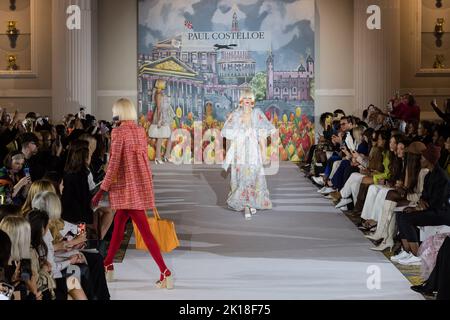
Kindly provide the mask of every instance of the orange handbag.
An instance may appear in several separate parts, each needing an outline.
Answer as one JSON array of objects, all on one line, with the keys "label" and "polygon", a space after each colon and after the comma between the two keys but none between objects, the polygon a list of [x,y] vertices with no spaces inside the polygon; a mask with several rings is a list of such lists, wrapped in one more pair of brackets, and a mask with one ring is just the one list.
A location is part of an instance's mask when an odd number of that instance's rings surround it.
[{"label": "orange handbag", "polygon": [[[167,253],[172,251],[180,245],[177,236],[174,223],[173,221],[161,218],[156,207],[153,209],[154,217],[149,217],[147,218],[150,228],[152,234],[157,242],[159,247],[162,252]],[[148,250],[139,231],[137,227],[133,221],[133,224],[136,242],[136,249],[141,250]]]}]

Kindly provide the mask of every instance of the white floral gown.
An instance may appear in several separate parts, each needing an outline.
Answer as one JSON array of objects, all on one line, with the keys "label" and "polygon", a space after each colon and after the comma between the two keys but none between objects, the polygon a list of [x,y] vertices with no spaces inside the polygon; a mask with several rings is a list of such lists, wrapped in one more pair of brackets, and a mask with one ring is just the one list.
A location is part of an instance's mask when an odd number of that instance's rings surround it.
[{"label": "white floral gown", "polygon": [[276,130],[260,109],[252,109],[251,122],[251,127],[246,126],[242,121],[243,109],[241,108],[232,113],[224,125],[222,132],[223,137],[231,142],[223,167],[226,171],[231,165],[231,189],[227,201],[228,206],[232,209],[237,211],[241,211],[248,207],[260,210],[272,209],[272,204],[266,182],[264,173],[263,162],[259,145],[259,138],[266,138]]}]

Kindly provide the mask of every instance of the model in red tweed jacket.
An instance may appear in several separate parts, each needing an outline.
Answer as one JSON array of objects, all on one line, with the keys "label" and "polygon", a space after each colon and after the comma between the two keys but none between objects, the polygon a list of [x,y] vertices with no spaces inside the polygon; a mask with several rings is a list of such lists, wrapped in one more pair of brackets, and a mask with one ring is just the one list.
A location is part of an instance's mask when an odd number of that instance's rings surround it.
[{"label": "model in red tweed jacket", "polygon": [[133,121],[124,121],[119,127],[112,130],[110,159],[106,175],[100,189],[109,192],[110,207],[114,210],[126,209],[133,210],[146,210],[154,208],[154,195],[151,169],[148,161],[147,142],[147,137],[144,128],[140,127]]}]

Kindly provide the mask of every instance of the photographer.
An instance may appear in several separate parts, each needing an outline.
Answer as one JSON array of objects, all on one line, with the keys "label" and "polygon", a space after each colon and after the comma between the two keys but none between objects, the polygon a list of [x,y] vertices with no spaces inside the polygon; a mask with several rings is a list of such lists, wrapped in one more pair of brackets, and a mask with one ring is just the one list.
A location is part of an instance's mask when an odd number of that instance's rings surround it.
[{"label": "photographer", "polygon": [[24,201],[24,191],[27,190],[27,186],[31,184],[31,180],[30,176],[24,175],[23,168],[25,162],[25,158],[21,151],[11,151],[6,157],[4,161],[4,167],[0,171],[0,198],[1,204],[11,204],[22,205]]}]

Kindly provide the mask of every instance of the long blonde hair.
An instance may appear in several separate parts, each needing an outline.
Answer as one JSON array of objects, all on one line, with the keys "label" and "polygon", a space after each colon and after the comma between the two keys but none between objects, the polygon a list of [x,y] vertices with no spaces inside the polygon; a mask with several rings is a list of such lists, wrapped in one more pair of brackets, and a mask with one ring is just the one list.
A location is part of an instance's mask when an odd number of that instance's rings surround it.
[{"label": "long blonde hair", "polygon": [[64,222],[61,218],[62,207],[61,202],[59,197],[56,193],[49,191],[45,191],[35,195],[32,201],[32,208],[35,209],[45,211],[49,216],[49,230],[53,237],[55,243],[61,242],[62,238],[59,232],[64,228]]},{"label": "long blonde hair", "polygon": [[56,190],[52,182],[48,180],[40,180],[33,182],[29,190],[26,201],[22,207],[22,214],[25,218],[31,210],[32,212],[32,201],[36,194],[41,193],[47,191],[52,192],[56,194]]},{"label": "long blonde hair", "polygon": [[11,241],[11,259],[14,261],[19,261],[22,259],[30,259],[31,235],[31,228],[29,222],[25,218],[18,216],[6,216],[0,223],[0,230],[1,230],[8,234]]}]

